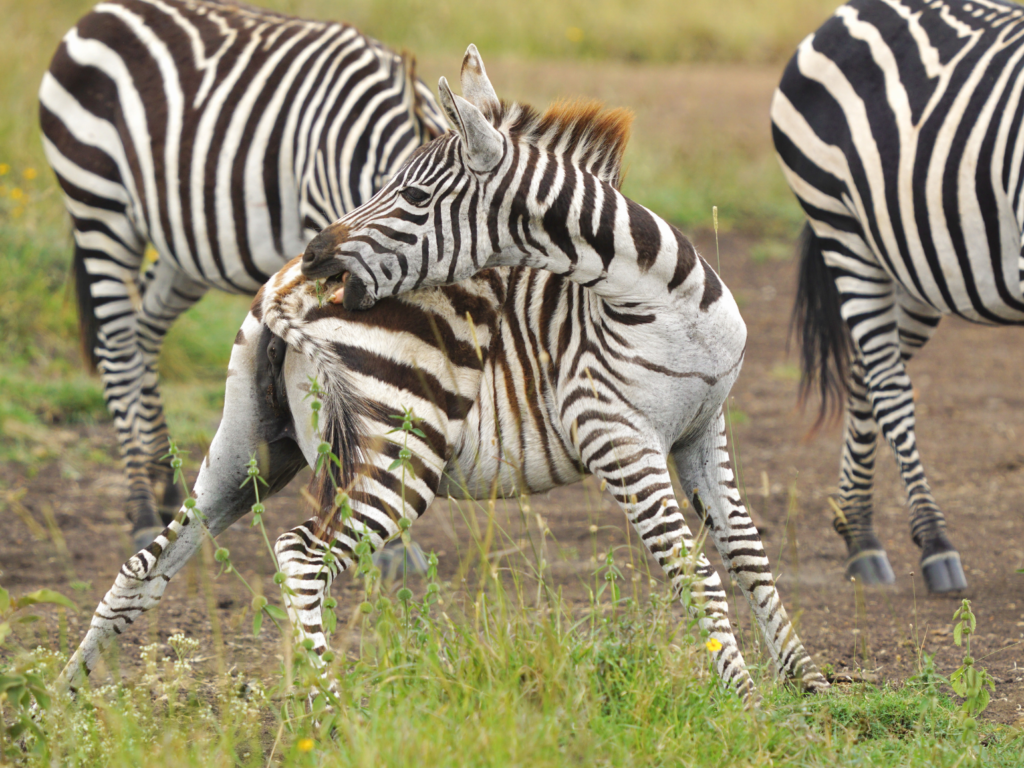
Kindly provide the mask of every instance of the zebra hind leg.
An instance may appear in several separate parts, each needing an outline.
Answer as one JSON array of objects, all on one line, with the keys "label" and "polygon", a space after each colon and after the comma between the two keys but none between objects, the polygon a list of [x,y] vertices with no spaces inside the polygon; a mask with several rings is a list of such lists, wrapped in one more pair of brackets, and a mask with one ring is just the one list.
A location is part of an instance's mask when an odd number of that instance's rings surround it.
[{"label": "zebra hind leg", "polygon": [[[175,519],[147,546],[123,564],[116,579],[95,612],[86,635],[62,674],[63,685],[76,688],[95,666],[101,652],[117,635],[123,633],[143,612],[159,603],[168,581],[198,550],[207,531],[215,537],[248,511],[256,499],[251,484],[247,483],[249,459],[256,454],[266,483],[265,497],[283,488],[301,467],[306,466],[306,459],[293,438],[294,432],[288,411],[269,401],[271,392],[260,375],[260,323],[251,316],[247,318],[233,348],[225,392],[224,414],[194,487],[195,508],[182,507]],[[205,515],[205,526],[198,513]]]},{"label": "zebra hind leg", "polygon": [[[896,458],[911,512],[911,531],[914,542],[922,549],[921,567],[925,582],[930,592],[941,593],[963,590],[967,585],[959,554],[948,538],[945,519],[934,498],[924,470],[916,441],[913,390],[904,362],[906,355],[896,331],[870,334],[868,328],[854,328],[854,338],[858,353],[865,362],[864,379],[874,418]],[[902,322],[894,303],[890,312],[874,314],[872,322],[880,324],[897,319]],[[891,326],[894,330],[898,323],[892,322]]]},{"label": "zebra hind leg", "polygon": [[[169,523],[182,501],[180,488],[172,481],[173,473],[168,459],[169,439],[158,378],[158,359],[166,334],[176,319],[202,298],[209,287],[190,278],[178,270],[170,259],[160,259],[144,274],[141,307],[138,314],[138,342],[144,361],[144,371],[142,375],[139,439],[148,455],[148,472],[157,511],[163,523]],[[136,525],[133,532],[138,547],[148,544],[157,531]]]},{"label": "zebra hind leg", "polygon": [[770,564],[756,528],[740,498],[728,451],[724,417],[720,416],[704,436],[673,448],[680,481],[688,494],[692,492],[694,509],[702,519],[726,566],[746,597],[779,672],[787,678],[798,683],[808,692],[824,692],[830,686],[803,646],[788,616],[772,576]]},{"label": "zebra hind leg", "polygon": [[894,584],[895,577],[885,551],[874,529],[873,520],[872,495],[877,444],[878,426],[874,418],[863,379],[863,364],[856,358],[851,366],[850,385],[845,416],[843,448],[841,460],[838,509],[834,511],[833,526],[846,542],[848,553],[846,576],[867,585]]},{"label": "zebra hind leg", "polygon": [[[329,597],[334,577],[351,565],[350,557],[342,554],[317,535],[318,520],[314,517],[280,536],[274,546],[280,571],[286,576],[284,585],[287,589],[286,606],[291,622],[301,644],[311,651],[314,666],[321,669],[331,658],[324,658],[330,649],[329,632],[324,626],[323,611],[325,597]],[[324,557],[330,551],[331,557]]]}]

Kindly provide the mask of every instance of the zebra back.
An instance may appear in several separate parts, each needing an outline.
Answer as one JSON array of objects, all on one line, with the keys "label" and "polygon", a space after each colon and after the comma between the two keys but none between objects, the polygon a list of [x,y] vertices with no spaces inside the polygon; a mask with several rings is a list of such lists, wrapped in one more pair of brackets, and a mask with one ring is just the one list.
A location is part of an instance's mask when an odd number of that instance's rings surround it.
[{"label": "zebra back", "polygon": [[72,216],[95,235],[119,266],[138,271],[145,242],[195,280],[228,290],[251,293],[302,248],[314,233],[370,197],[415,148],[444,130],[444,120],[425,87],[416,80],[413,57],[397,54],[348,25],[293,18],[249,7],[194,0],[116,0],[98,5],[64,37],[40,86],[40,117],[47,155],[64,189]]}]

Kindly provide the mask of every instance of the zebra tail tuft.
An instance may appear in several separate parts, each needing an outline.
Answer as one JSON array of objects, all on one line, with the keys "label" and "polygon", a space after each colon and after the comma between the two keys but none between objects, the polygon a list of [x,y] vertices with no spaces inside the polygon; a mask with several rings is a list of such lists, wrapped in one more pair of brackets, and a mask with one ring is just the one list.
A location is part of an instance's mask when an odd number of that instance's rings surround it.
[{"label": "zebra tail tuft", "polygon": [[310,492],[317,505],[316,514],[318,522],[316,535],[323,540],[328,540],[343,527],[336,501],[339,490],[350,495],[356,479],[358,465],[364,453],[364,428],[362,422],[366,411],[351,394],[345,384],[329,374],[325,376],[322,366],[319,378],[324,379],[325,390],[323,414],[322,440],[328,444],[332,455],[337,461],[329,460],[323,468],[311,478]]},{"label": "zebra tail tuft", "polygon": [[834,278],[824,259],[820,241],[808,222],[800,236],[800,262],[797,292],[790,327],[790,339],[795,333],[800,339],[801,377],[799,395],[799,407],[804,408],[811,392],[816,389],[820,400],[818,418],[808,434],[809,438],[827,423],[834,423],[843,412],[849,389],[849,373],[852,351],[852,342],[848,327],[840,314],[840,297]]},{"label": "zebra tail tuft", "polygon": [[73,260],[73,277],[77,302],[81,349],[85,365],[89,373],[96,373],[98,369],[99,359],[96,353],[100,324],[97,318],[91,288],[91,277],[86,269],[84,251],[76,242]]}]

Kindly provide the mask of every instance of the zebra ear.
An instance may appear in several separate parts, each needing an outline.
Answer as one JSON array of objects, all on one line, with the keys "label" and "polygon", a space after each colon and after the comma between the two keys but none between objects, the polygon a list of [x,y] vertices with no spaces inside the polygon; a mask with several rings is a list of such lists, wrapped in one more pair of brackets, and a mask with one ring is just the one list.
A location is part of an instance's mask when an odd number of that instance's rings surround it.
[{"label": "zebra ear", "polygon": [[461,69],[461,87],[464,98],[481,110],[483,114],[489,118],[493,118],[500,114],[501,108],[500,101],[488,77],[481,57],[475,45],[470,44],[465,54]]},{"label": "zebra ear", "polygon": [[504,151],[504,142],[501,134],[486,118],[478,108],[466,100],[453,94],[446,79],[441,77],[439,83],[439,94],[441,105],[453,126],[464,142],[468,164],[473,171],[486,172],[491,170],[501,161]]}]

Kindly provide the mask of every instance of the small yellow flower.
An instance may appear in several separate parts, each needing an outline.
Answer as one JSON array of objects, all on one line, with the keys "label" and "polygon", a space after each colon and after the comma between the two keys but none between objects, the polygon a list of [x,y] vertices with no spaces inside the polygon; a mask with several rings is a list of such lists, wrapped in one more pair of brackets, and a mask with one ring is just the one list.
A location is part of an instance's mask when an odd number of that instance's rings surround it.
[{"label": "small yellow flower", "polygon": [[38,174],[37,169],[30,167],[24,170],[22,174],[24,179],[30,181],[36,178]]},{"label": "small yellow flower", "polygon": [[6,163],[0,163],[0,176],[6,175],[10,170],[10,165]]},{"label": "small yellow flower", "polygon": [[577,43],[582,42],[584,37],[584,33],[582,29],[574,26],[571,26],[566,29],[566,37],[570,42]]},{"label": "small yellow flower", "polygon": [[720,651],[723,647],[721,642],[715,638],[710,638],[705,644],[708,651],[714,653]]},{"label": "small yellow flower", "polygon": [[10,191],[10,195],[11,199],[16,201],[24,198],[24,191],[19,187],[15,187]]},{"label": "small yellow flower", "polygon": [[314,741],[310,738],[303,738],[298,741],[297,746],[300,752],[308,752],[312,750],[314,746]]}]

